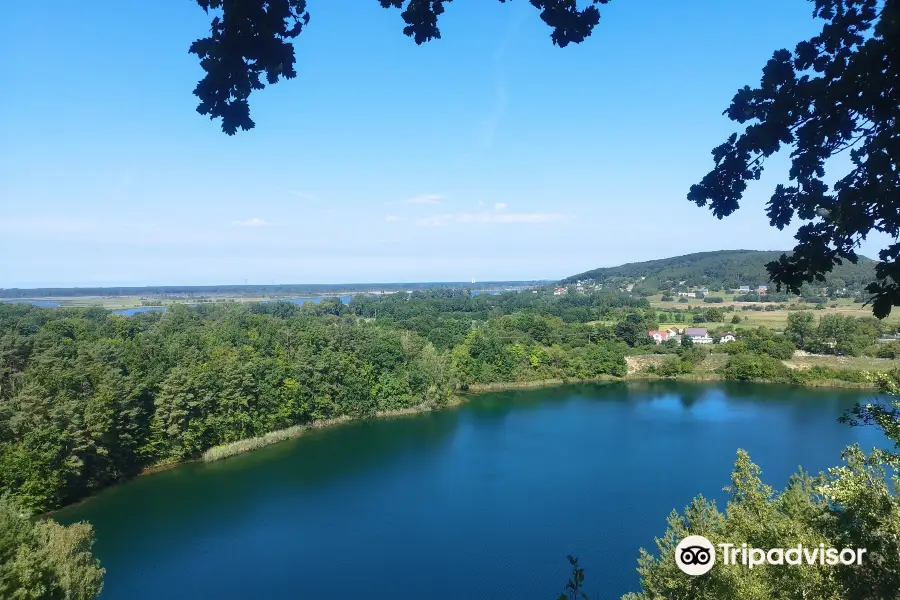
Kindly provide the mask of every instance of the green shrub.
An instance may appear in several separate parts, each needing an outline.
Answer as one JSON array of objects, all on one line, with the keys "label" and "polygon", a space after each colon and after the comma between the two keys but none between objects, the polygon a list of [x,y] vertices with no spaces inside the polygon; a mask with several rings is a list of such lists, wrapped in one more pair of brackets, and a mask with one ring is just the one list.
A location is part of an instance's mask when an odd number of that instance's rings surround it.
[{"label": "green shrub", "polygon": [[852,383],[868,383],[868,376],[864,371],[845,369],[836,369],[820,365],[816,365],[807,369],[801,369],[791,371],[790,376],[791,383],[806,384],[813,382],[820,382],[837,380]]},{"label": "green shrub", "polygon": [[742,353],[732,357],[723,370],[723,374],[727,379],[738,380],[753,380],[790,381],[790,370],[780,361],[770,356],[748,353]]},{"label": "green shrub", "polygon": [[877,358],[896,359],[900,358],[900,342],[894,341],[895,342],[883,343],[878,343],[875,355]]},{"label": "green shrub", "polygon": [[658,375],[664,377],[675,377],[681,374],[688,374],[693,372],[694,368],[694,364],[677,356],[670,356],[661,364],[655,367],[653,371]]}]

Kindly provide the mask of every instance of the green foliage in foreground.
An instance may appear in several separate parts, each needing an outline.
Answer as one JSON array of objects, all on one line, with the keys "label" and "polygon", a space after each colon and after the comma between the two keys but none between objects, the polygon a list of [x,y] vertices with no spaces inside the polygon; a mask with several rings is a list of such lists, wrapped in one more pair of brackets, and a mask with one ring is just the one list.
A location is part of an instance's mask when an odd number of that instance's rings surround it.
[{"label": "green foliage in foreground", "polygon": [[90,524],[80,523],[64,527],[50,520],[33,520],[24,508],[6,494],[0,497],[0,598],[15,600],[91,600],[101,592],[104,571],[92,554],[93,532]]},{"label": "green foliage in foreground", "polygon": [[[681,514],[674,512],[669,516],[667,532],[656,541],[656,555],[642,550],[638,568],[642,581],[642,592],[625,596],[625,600],[647,600],[659,598],[670,600],[770,600],[804,598],[828,600],[895,598],[900,587],[900,502],[897,495],[898,478],[887,481],[883,457],[867,456],[856,446],[844,452],[844,465],[814,478],[801,471],[792,477],[785,490],[776,493],[761,481],[759,469],[744,451],[739,451],[729,490],[730,498],[723,514],[714,503],[699,496]],[[860,566],[761,565],[750,569],[743,565],[723,565],[719,553],[715,567],[706,575],[691,577],[679,571],[673,555],[679,540],[689,535],[704,535],[714,544],[729,543],[764,549],[796,547],[799,543],[806,547],[866,548],[867,552]]]},{"label": "green foliage in foreground", "polygon": [[[874,450],[868,455],[857,444],[843,451],[843,464],[813,478],[802,470],[792,477],[783,491],[777,493],[760,479],[760,468],[752,463],[747,453],[739,449],[724,513],[712,502],[699,495],[682,513],[672,511],[665,534],[656,540],[656,553],[641,550],[638,570],[641,576],[641,592],[626,595],[622,600],[786,600],[799,598],[821,600],[882,600],[900,597],[900,480],[895,470],[900,466],[900,455],[895,451]],[[673,553],[679,541],[688,535],[704,535],[714,544],[729,543],[764,549],[819,546],[868,550],[860,566],[761,565],[750,569],[742,565],[723,565],[719,553],[715,567],[707,574],[692,578],[678,570]],[[900,370],[874,377],[889,400],[855,407],[845,419],[850,425],[875,425],[896,447],[900,447]]]}]

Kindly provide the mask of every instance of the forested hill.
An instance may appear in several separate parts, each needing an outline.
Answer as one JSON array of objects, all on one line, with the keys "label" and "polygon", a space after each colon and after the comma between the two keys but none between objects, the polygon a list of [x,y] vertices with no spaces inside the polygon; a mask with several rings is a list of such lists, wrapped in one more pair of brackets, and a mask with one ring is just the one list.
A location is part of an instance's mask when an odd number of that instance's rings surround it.
[{"label": "forested hill", "polygon": [[[689,254],[675,257],[626,264],[614,267],[600,268],[566,278],[561,283],[570,283],[581,280],[593,280],[599,283],[618,279],[634,281],[644,278],[643,286],[668,289],[684,281],[686,286],[699,286],[728,289],[744,286],[766,285],[770,280],[765,267],[767,263],[777,259],[785,251],[722,250]],[[842,282],[849,288],[859,288],[875,279],[874,267],[877,262],[861,256],[857,265],[846,263],[835,268],[828,280],[829,284]]]}]

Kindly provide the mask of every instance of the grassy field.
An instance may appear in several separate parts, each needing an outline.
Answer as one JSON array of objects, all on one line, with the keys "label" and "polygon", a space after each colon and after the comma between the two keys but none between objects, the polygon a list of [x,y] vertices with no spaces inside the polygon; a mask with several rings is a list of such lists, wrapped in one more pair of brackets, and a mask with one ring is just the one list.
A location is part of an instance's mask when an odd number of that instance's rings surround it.
[{"label": "grassy field", "polygon": [[[792,302],[787,310],[761,311],[744,311],[739,308],[755,303],[734,302],[731,294],[720,294],[725,300],[722,304],[708,304],[696,299],[689,299],[689,303],[680,303],[676,301],[666,302],[661,301],[662,295],[658,295],[650,298],[651,306],[661,312],[670,311],[676,309],[684,310],[689,307],[704,309],[715,307],[732,306],[736,308],[735,312],[726,314],[725,325],[731,325],[731,319],[734,314],[740,315],[742,322],[734,328],[764,326],[779,330],[786,326],[788,313],[796,310],[811,309],[817,318],[829,314],[838,314],[856,317],[872,317],[871,307],[865,307],[860,304],[856,304],[850,299],[845,298],[834,301],[827,302],[824,309],[815,310],[812,305],[806,303]],[[682,327],[690,326],[705,327],[720,326],[724,323],[713,324],[709,323],[694,324],[680,323],[661,323],[661,327],[677,326]],[[895,311],[884,321],[891,324],[900,324],[900,311]],[[764,307],[772,304],[764,303],[759,303]]]},{"label": "grassy field", "polygon": [[[161,302],[163,306],[178,303],[193,303],[198,301],[195,297],[185,296],[177,299],[169,298],[164,299],[136,296],[84,296],[80,297],[38,297],[16,300],[20,302],[31,301],[42,301],[53,302],[63,307],[81,308],[88,307],[98,307],[115,310],[141,307],[143,302],[151,300]],[[292,298],[297,296],[274,297],[266,296],[219,296],[209,295],[204,297],[204,303],[229,302],[243,302],[247,303]]]},{"label": "grassy field", "polygon": [[892,370],[900,367],[900,360],[882,359],[870,357],[860,357],[838,356],[801,355],[783,362],[791,368],[803,369],[815,366],[822,366],[842,370],[862,370],[872,372],[883,372]]},{"label": "grassy field", "polygon": [[[881,359],[866,357],[849,357],[806,355],[798,355],[791,359],[782,362],[791,369],[805,369],[815,366],[822,366],[837,370],[844,370],[876,372],[885,372],[900,368],[900,360]],[[697,366],[692,374],[685,377],[699,379],[716,378],[718,369],[725,366],[730,356],[723,353],[712,353]],[[630,356],[626,357],[629,375],[637,375],[651,365],[661,365],[670,355],[648,354]]]}]

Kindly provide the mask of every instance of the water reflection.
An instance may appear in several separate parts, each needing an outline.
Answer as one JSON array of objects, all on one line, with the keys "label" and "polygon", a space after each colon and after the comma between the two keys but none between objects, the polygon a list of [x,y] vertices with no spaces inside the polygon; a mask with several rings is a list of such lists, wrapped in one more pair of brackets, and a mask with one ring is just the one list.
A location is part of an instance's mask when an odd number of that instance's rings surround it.
[{"label": "water reflection", "polygon": [[484,394],[455,409],[404,418],[346,424],[219,463],[189,465],[124,484],[58,516],[64,522],[85,518],[95,524],[98,554],[108,571],[104,597],[119,600],[213,597],[224,600],[254,597],[314,598],[334,596],[334,581],[340,581],[340,597],[409,597],[410,588],[433,600],[492,597],[502,572],[505,597],[552,597],[565,579],[565,553],[579,553],[588,572],[597,574],[607,598],[635,589],[638,547],[651,547],[671,509],[682,509],[699,493],[722,502],[737,448],[747,449],[768,483],[780,489],[801,464],[812,473],[839,463],[841,449],[855,441],[882,443],[873,433],[837,424],[839,414],[863,395],[853,391],[804,389],[786,386],[645,382],[588,384]]}]

